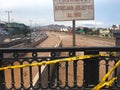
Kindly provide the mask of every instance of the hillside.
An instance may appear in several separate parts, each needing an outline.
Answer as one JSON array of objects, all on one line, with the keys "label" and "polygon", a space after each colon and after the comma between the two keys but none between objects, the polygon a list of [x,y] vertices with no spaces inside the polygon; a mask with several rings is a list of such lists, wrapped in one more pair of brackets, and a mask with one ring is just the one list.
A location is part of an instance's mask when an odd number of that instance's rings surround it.
[{"label": "hillside", "polygon": [[42,26],[41,25],[40,30],[60,30],[62,28],[71,28],[69,26],[61,25],[54,24],[56,25],[52,24],[50,25]]}]

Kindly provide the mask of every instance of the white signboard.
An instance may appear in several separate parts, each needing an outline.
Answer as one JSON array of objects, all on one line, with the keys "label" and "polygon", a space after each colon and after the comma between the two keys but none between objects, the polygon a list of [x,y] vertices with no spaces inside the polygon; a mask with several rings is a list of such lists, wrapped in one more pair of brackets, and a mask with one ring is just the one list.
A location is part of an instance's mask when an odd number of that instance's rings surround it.
[{"label": "white signboard", "polygon": [[77,20],[93,20],[94,18],[94,0],[53,0],[54,8],[54,17],[55,21],[62,21]]}]

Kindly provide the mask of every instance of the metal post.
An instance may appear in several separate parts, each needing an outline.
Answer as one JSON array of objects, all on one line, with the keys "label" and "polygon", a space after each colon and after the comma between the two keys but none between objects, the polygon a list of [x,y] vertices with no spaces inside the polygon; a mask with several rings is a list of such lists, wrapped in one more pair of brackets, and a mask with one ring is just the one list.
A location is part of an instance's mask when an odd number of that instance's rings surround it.
[{"label": "metal post", "polygon": [[[5,78],[4,71],[0,71],[0,90],[5,90]],[[3,54],[4,53],[0,52],[0,68],[2,66]]]},{"label": "metal post", "polygon": [[5,11],[8,15],[8,23],[10,23],[10,13],[12,13],[12,11]]},{"label": "metal post", "polygon": [[73,20],[73,32],[72,30],[73,36],[73,46],[77,46],[75,44],[76,41],[75,40],[75,20]]},{"label": "metal post", "polygon": [[32,33],[31,28],[32,30],[31,26],[32,28],[32,20],[30,20],[30,39],[32,43],[32,34],[31,36]]},{"label": "metal post", "polygon": [[[116,46],[120,46],[120,30],[114,30],[114,32],[113,33],[116,41],[115,42]],[[120,65],[117,69],[117,84],[120,85]],[[120,52],[115,53],[117,54],[118,57],[120,54]],[[116,73],[115,74],[116,76]]]},{"label": "metal post", "polygon": [[[85,60],[84,63],[84,85],[83,83],[84,87],[89,87],[87,88],[91,87],[89,88],[96,86],[94,85],[98,84],[99,80],[99,58],[97,57],[98,58],[93,58]],[[99,51],[85,51],[85,55],[93,55],[96,54],[94,55],[99,54]]]}]

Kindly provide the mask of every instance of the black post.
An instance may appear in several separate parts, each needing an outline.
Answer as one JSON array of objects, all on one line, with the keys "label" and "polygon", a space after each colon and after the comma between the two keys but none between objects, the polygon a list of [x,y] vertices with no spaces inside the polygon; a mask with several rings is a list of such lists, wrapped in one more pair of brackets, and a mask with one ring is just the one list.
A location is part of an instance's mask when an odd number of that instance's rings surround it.
[{"label": "black post", "polygon": [[[97,83],[98,85],[99,79],[99,58],[97,57],[98,58],[93,58],[84,60],[84,87],[94,87]],[[99,54],[99,51],[85,51],[85,55],[94,55]]]},{"label": "black post", "polygon": [[[120,30],[114,30],[114,32],[113,33],[116,41],[115,42],[116,46],[120,46]],[[120,86],[120,65],[117,69],[117,84],[119,84]],[[120,52],[117,52],[117,55],[120,55]]]},{"label": "black post", "polygon": [[113,33],[116,41],[115,42],[116,46],[120,46],[120,30],[115,30]]},{"label": "black post", "polygon": [[[0,90],[5,90],[5,77],[3,69],[1,72],[0,70]],[[0,52],[0,68],[2,66],[3,54],[4,53]]]},{"label": "black post", "polygon": [[75,41],[76,43],[75,38],[75,20],[73,20],[73,32],[72,30],[73,36],[73,46],[75,46]]}]

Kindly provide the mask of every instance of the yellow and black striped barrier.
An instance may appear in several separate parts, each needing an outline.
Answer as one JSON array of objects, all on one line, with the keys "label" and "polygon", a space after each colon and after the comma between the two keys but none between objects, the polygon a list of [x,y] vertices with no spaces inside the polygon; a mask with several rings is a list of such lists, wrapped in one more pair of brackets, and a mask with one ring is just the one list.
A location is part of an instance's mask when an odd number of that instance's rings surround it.
[{"label": "yellow and black striped barrier", "polygon": [[99,57],[101,55],[85,55],[83,56],[77,56],[68,58],[60,59],[53,60],[49,61],[51,60],[47,61],[44,61],[30,64],[16,65],[12,66],[0,67],[0,71],[3,70],[11,69],[22,68],[26,67],[39,66],[45,65],[54,64],[60,62],[64,62],[69,61],[67,62],[71,61],[80,60],[87,59],[95,57]]},{"label": "yellow and black striped barrier", "polygon": [[111,75],[114,70],[119,66],[120,66],[120,59],[115,65],[115,66],[110,69],[107,73],[107,74],[104,75],[104,76],[98,85],[97,85],[91,90],[100,90],[101,88],[107,86],[105,87],[110,87],[117,78],[118,77],[115,77],[108,81],[106,81],[109,76],[110,75]]},{"label": "yellow and black striped barrier", "polygon": [[39,62],[34,63],[30,64],[16,65],[12,66],[0,67],[0,71],[3,70],[11,69],[22,68],[26,67],[39,66],[45,65],[54,64],[60,62],[64,62],[69,61],[67,62],[71,61],[80,60],[88,59],[101,56],[105,56],[105,54],[99,54],[95,55],[90,55],[76,56],[67,58],[59,59],[51,60]]},{"label": "yellow and black striped barrier", "polygon": [[[106,73],[102,79],[92,90],[99,90],[104,87],[110,87],[114,82],[117,78],[118,77],[113,77],[113,78],[107,81],[106,81],[108,77],[112,74],[117,67],[120,66],[120,60],[114,65],[116,66],[114,66]],[[108,52],[106,53],[110,55],[108,56],[114,56],[115,54],[115,52]]]},{"label": "yellow and black striped barrier", "polygon": [[[53,60],[49,61],[51,60],[47,61],[44,61],[30,64],[16,65],[12,66],[0,67],[0,71],[3,70],[12,69],[21,68],[28,67],[37,66],[48,65],[57,63],[62,62],[67,62],[71,61],[82,60],[92,58],[101,56],[105,56],[105,54],[101,54],[97,55],[91,55],[77,56],[68,58],[60,59]],[[99,90],[103,87],[105,86],[110,87],[112,84],[117,78],[117,77],[112,78],[111,80],[107,81],[106,80],[109,76],[120,64],[120,59],[115,65],[115,66],[110,69],[106,75],[105,73],[105,75],[102,79],[99,84],[95,86],[92,90]]]}]

